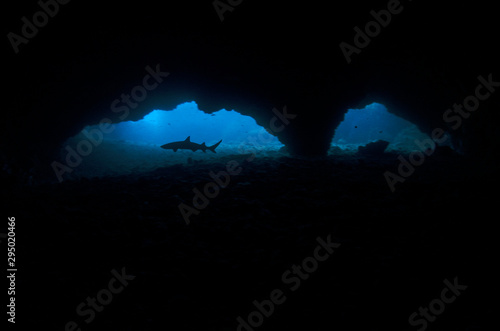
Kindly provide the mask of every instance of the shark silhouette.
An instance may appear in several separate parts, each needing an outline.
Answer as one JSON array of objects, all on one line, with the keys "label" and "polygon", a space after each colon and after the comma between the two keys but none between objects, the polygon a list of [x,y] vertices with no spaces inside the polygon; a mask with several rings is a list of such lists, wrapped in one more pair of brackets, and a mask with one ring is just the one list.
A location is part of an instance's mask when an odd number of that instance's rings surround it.
[{"label": "shark silhouette", "polygon": [[184,141],[180,141],[168,143],[161,146],[161,148],[166,149],[171,149],[175,152],[179,149],[186,149],[191,150],[194,152],[198,150],[203,150],[201,151],[206,152],[207,149],[215,153],[215,148],[223,141],[221,140],[212,146],[206,146],[204,141],[202,144],[200,144],[194,143],[190,141],[190,136],[188,136]]}]

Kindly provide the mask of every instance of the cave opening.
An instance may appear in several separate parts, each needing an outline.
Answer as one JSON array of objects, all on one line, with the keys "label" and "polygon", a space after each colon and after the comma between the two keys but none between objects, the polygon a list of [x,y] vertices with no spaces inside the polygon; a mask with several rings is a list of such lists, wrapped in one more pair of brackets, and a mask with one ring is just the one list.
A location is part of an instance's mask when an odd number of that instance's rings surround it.
[{"label": "cave opening", "polygon": [[[194,164],[215,161],[222,156],[239,155],[254,153],[260,156],[276,155],[285,146],[250,116],[243,115],[236,111],[223,109],[212,113],[207,113],[199,109],[195,101],[179,104],[175,109],[167,111],[155,109],[137,121],[125,121],[114,124],[106,133],[101,133],[99,125],[86,126],[81,132],[67,140],[63,152],[67,154],[69,150],[83,161],[72,171],[72,177],[96,177],[146,172],[162,167],[178,164]],[[178,148],[162,148],[165,144],[182,142]],[[186,140],[194,144],[185,145]],[[91,142],[93,145],[90,149],[82,146],[90,146]]]},{"label": "cave opening", "polygon": [[334,154],[339,152],[346,153],[353,153],[357,152],[360,146],[365,146],[370,143],[382,140],[389,143],[385,151],[397,153],[409,153],[419,148],[414,141],[418,140],[431,139],[428,135],[420,130],[417,126],[409,121],[404,119],[389,112],[385,106],[379,103],[372,103],[361,109],[350,109],[345,113],[343,121],[337,127],[331,142],[329,153]]}]

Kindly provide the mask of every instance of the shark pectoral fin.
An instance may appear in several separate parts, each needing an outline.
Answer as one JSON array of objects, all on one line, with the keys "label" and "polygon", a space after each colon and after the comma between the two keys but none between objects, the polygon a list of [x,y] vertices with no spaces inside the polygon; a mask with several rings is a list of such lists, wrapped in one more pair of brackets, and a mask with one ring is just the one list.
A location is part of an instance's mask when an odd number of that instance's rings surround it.
[{"label": "shark pectoral fin", "polygon": [[177,152],[177,148],[174,148],[173,151],[176,152]]}]

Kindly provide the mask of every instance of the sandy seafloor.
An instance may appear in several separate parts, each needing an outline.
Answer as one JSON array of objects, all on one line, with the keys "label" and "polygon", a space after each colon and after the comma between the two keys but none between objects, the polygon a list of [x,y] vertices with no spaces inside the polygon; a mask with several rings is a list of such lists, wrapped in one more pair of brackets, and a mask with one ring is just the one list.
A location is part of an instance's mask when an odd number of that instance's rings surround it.
[{"label": "sandy seafloor", "polygon": [[[258,154],[251,162],[245,161],[246,155],[221,151],[202,161],[192,152],[179,152],[161,168],[134,152],[121,176],[97,178],[77,178],[58,183],[22,187],[3,194],[3,202],[16,212],[19,268],[18,321],[26,326],[62,330],[69,321],[76,321],[83,330],[237,330],[237,316],[246,317],[256,309],[252,302],[268,299],[272,290],[281,289],[286,298],[256,330],[418,330],[407,322],[411,314],[440,296],[446,278],[451,281],[455,278],[469,287],[428,326],[428,330],[486,330],[494,315],[491,294],[497,280],[494,276],[496,230],[495,225],[497,198],[487,188],[495,187],[494,172],[458,155],[432,155],[391,193],[382,173],[397,170],[396,154],[372,157],[343,153],[314,158],[294,157],[279,151]],[[230,160],[238,160],[241,170],[198,215],[192,215],[188,226],[177,208],[181,202],[192,205],[193,188],[203,189],[211,180],[209,173],[223,171]],[[79,304],[108,286],[112,269],[122,270],[136,277],[88,324],[75,311]],[[295,291],[281,280],[283,273],[313,254],[319,236],[326,240],[327,236],[340,245]],[[97,170],[107,174],[125,157],[122,153]]]}]

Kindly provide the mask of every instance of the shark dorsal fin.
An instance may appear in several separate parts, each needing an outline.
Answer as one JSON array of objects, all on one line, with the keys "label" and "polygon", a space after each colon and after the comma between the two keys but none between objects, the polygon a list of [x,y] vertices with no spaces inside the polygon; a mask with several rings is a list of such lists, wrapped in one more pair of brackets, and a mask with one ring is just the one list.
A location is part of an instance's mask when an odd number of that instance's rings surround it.
[{"label": "shark dorsal fin", "polygon": [[190,142],[190,136],[188,136],[185,140],[186,142]]},{"label": "shark dorsal fin", "polygon": [[200,145],[206,147],[205,142],[204,142]]}]

